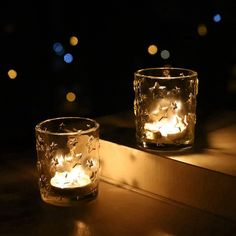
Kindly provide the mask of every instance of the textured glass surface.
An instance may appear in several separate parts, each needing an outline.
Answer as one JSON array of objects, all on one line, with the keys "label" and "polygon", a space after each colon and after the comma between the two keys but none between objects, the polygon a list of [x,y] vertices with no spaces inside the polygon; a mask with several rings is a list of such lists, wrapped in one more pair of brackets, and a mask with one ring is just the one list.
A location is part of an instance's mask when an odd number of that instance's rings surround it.
[{"label": "textured glass surface", "polygon": [[194,142],[194,134],[196,119],[196,99],[198,91],[198,82],[197,73],[191,70],[179,68],[163,67],[165,68],[153,68],[140,70],[135,73],[134,84],[135,99],[134,100],[134,108],[136,127],[136,136],[138,145],[144,148],[147,148],[161,150],[174,150],[184,148],[188,148],[192,146]]},{"label": "textured glass surface", "polygon": [[100,169],[99,148],[99,124],[95,121],[87,118],[75,117],[62,117],[44,121],[35,126],[36,136],[37,166],[39,177],[39,187],[42,199],[46,202],[56,205],[66,206],[75,205],[82,201],[88,201],[94,199],[98,193],[99,173]]}]

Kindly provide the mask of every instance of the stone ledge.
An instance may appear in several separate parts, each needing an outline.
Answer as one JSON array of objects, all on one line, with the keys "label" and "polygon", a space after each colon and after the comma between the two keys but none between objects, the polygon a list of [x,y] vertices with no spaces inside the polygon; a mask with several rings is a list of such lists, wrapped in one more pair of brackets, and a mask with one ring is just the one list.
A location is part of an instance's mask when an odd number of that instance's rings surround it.
[{"label": "stone ledge", "polygon": [[[101,148],[100,153],[102,164],[102,170],[101,175],[105,180],[114,184],[128,186],[132,189],[150,196],[159,196],[206,211],[219,215],[232,220],[236,220],[236,176],[200,166],[202,164],[194,165],[194,159],[197,160],[197,158],[214,162],[214,158],[219,158],[220,154],[216,155],[209,153],[203,153],[195,154],[194,158],[190,158],[192,161],[188,163],[182,160],[178,160],[179,156],[170,157],[148,152],[101,139],[100,142]],[[186,154],[186,156],[182,155],[181,158],[187,158],[189,154]]]}]

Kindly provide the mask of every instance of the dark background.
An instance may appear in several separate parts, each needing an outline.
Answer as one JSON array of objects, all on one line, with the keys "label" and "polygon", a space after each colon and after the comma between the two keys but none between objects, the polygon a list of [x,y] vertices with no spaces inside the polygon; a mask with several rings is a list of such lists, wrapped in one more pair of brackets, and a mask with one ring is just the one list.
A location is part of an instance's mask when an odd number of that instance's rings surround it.
[{"label": "dark background", "polygon": [[[135,70],[147,67],[157,67],[167,65],[192,69],[197,71],[199,76],[199,90],[197,111],[199,118],[204,119],[211,115],[218,115],[224,110],[235,110],[236,82],[236,5],[233,1],[152,1],[136,2],[121,1],[103,2],[50,0],[52,1],[9,1],[5,3],[0,3],[0,87],[1,147],[12,148],[13,145],[32,146],[34,142],[34,127],[41,120],[58,116],[85,116],[93,118],[133,109],[133,74]],[[64,48],[63,55],[57,55],[53,49],[53,43],[60,42]],[[66,101],[66,93],[72,90],[76,95],[76,99],[73,103]],[[158,48],[158,52],[154,55],[148,54],[147,47],[154,43]],[[63,56],[67,51],[73,55],[74,60],[68,64],[64,62]],[[206,36],[200,36],[197,29],[200,24],[204,24],[207,28]],[[69,43],[69,38],[74,35],[79,39],[78,46],[72,47]],[[7,73],[9,69],[17,70],[17,77],[10,80]],[[169,59],[162,59],[161,50],[167,50],[171,53]],[[221,22],[213,22],[213,16],[220,13]]]}]

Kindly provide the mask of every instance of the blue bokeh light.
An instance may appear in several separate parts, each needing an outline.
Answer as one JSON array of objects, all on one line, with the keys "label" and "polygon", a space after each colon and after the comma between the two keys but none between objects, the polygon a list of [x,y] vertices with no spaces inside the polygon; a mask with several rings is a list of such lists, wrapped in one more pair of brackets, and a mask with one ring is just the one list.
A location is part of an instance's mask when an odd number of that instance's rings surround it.
[{"label": "blue bokeh light", "polygon": [[61,55],[60,56],[64,54],[64,50],[63,45],[59,42],[57,42],[53,44],[53,49],[57,55]]},{"label": "blue bokeh light", "polygon": [[213,16],[213,21],[217,23],[221,21],[221,15],[219,14],[217,14]]},{"label": "blue bokeh light", "polygon": [[64,61],[67,63],[71,63],[73,61],[73,57],[72,54],[68,53],[67,52],[64,56]]}]

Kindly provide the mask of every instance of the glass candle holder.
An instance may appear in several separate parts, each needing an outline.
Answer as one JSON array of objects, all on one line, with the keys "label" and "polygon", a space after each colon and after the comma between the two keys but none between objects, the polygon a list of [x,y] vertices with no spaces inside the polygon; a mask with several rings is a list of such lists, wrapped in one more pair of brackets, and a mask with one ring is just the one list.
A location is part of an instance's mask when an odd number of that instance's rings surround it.
[{"label": "glass candle holder", "polygon": [[98,193],[100,167],[99,148],[99,124],[94,120],[88,118],[78,117],[60,117],[43,121],[36,125],[35,129],[36,135],[37,166],[39,177],[39,187],[42,200],[53,205],[64,206],[73,206],[83,202],[91,201],[97,197]]},{"label": "glass candle holder", "polygon": [[194,142],[196,118],[196,99],[198,92],[198,75],[195,71],[183,68],[162,67],[160,68],[148,68],[139,70],[134,73],[134,90],[135,94],[134,103],[134,109],[136,128],[136,137],[138,146],[147,149],[164,151],[181,150],[190,148],[193,146]]}]

